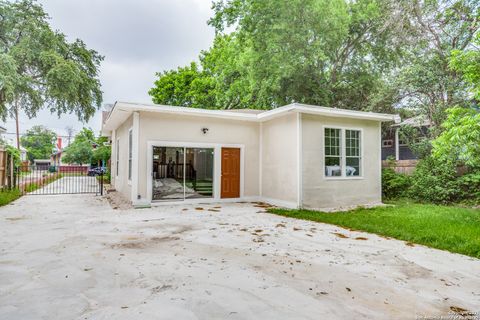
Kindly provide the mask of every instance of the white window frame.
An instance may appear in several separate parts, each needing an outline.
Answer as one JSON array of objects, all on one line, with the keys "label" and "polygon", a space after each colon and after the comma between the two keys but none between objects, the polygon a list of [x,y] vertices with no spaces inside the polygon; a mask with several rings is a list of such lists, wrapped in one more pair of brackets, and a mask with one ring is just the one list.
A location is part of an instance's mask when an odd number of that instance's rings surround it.
[{"label": "white window frame", "polygon": [[118,137],[116,140],[116,160],[115,164],[116,168],[115,167],[116,172],[116,176],[118,179],[119,175],[119,161],[120,155],[119,157],[120,149],[120,140]]},{"label": "white window frame", "polygon": [[128,157],[127,177],[130,184],[132,180],[133,170],[133,128],[130,128],[128,131],[128,137],[127,135],[128,145],[128,152],[127,159]]},{"label": "white window frame", "polygon": [[[322,150],[322,161],[321,159],[322,166],[323,176],[325,180],[353,180],[364,179],[364,146],[363,142],[364,138],[364,133],[363,128],[351,127],[347,127],[331,125],[324,125],[322,128],[322,140],[323,145]],[[326,148],[325,141],[325,129],[340,129],[340,152],[341,174],[340,176],[327,176],[325,172],[325,159],[326,155],[325,148]],[[356,176],[346,176],[346,130],[352,130],[360,132],[360,141],[359,145],[360,149],[360,159],[359,163],[360,167],[360,175]]]},{"label": "white window frame", "polygon": [[382,140],[382,147],[389,148],[393,147],[394,143],[393,144],[393,139],[384,139],[386,140]]}]

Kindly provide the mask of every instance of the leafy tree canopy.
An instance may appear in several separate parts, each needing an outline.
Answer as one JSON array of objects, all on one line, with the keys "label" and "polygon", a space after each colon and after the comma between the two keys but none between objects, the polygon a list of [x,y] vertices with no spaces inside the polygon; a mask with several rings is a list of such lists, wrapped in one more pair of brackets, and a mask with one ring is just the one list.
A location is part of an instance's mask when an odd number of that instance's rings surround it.
[{"label": "leafy tree canopy", "polygon": [[44,126],[38,125],[28,130],[25,135],[21,137],[21,144],[27,151],[27,157],[32,164],[35,159],[49,159],[55,146],[56,134]]},{"label": "leafy tree canopy", "polygon": [[446,161],[447,160],[462,163],[474,168],[480,169],[480,109],[476,103],[480,97],[480,35],[477,35],[476,39],[473,45],[466,48],[463,51],[457,50],[452,53],[450,64],[454,70],[460,74],[468,85],[473,97],[474,102],[466,102],[460,107],[451,108],[447,110],[448,116],[447,120],[442,125],[444,130],[440,136],[433,141],[433,155],[438,159]]},{"label": "leafy tree canopy", "polygon": [[105,161],[110,158],[110,146],[106,146],[103,142],[107,142],[107,138],[103,137],[96,137],[91,128],[83,128],[75,137],[73,141],[64,151],[65,153],[62,159],[65,163],[86,164],[93,164],[103,160]]},{"label": "leafy tree canopy", "polygon": [[57,31],[52,30],[48,21],[49,17],[35,0],[24,0],[10,1],[0,0],[0,116],[4,119],[17,108],[22,109],[31,119],[41,108],[46,107],[53,113],[60,115],[64,113],[75,113],[80,120],[88,120],[102,103],[102,94],[98,77],[98,69],[103,57],[93,50],[87,48],[84,42],[78,39],[72,42],[68,42],[65,35]]},{"label": "leafy tree canopy", "polygon": [[449,65],[452,50],[463,50],[469,46],[480,25],[480,9],[479,0],[305,0],[280,1],[276,0],[215,0],[213,4],[214,16],[208,23],[216,29],[215,41],[209,50],[201,52],[198,63],[157,74],[158,78],[150,92],[154,103],[220,109],[251,108],[269,109],[293,102],[297,102],[351,109],[387,112],[396,112],[400,108],[408,108],[415,114],[423,113],[437,126],[445,117],[445,110],[466,99],[466,83]]}]

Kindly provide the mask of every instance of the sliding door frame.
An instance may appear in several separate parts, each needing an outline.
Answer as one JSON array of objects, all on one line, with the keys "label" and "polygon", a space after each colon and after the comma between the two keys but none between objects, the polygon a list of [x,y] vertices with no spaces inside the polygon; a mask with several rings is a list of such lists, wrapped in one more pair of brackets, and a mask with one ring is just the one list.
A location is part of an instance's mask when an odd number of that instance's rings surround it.
[{"label": "sliding door frame", "polygon": [[[146,178],[147,186],[147,200],[152,203],[187,203],[210,202],[229,201],[241,199],[244,197],[244,178],[245,172],[244,168],[245,148],[243,144],[213,143],[180,142],[173,141],[149,140],[151,141],[147,141],[147,174]],[[153,175],[153,147],[166,147],[189,148],[205,148],[214,149],[214,167],[212,193],[212,198],[196,198],[192,199],[174,200],[152,200],[153,192],[152,193],[153,183],[152,179]],[[221,147],[240,148],[240,198],[221,199]]]}]

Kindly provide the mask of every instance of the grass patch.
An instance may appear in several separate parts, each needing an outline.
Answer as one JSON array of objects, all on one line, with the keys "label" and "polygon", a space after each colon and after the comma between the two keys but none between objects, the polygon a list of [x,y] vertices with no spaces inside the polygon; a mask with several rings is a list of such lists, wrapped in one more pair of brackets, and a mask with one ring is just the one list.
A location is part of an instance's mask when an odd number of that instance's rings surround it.
[{"label": "grass patch", "polygon": [[9,190],[4,190],[0,191],[0,206],[4,206],[17,199],[21,196],[21,194],[20,190],[16,189],[13,189]]},{"label": "grass patch", "polygon": [[362,208],[344,212],[329,213],[305,210],[269,209],[269,212],[288,217],[332,224],[347,228],[369,232],[431,247],[480,258],[480,210],[457,207],[413,203],[406,201],[393,203],[393,206],[372,208],[368,209]]}]

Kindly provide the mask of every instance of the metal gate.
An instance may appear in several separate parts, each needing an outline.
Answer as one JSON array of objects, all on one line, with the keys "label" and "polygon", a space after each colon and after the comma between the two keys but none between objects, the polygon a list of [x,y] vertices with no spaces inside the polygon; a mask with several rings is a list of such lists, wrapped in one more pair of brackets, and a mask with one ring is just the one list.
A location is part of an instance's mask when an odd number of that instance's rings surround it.
[{"label": "metal gate", "polygon": [[90,194],[103,195],[104,168],[92,168],[85,166],[68,166],[30,165],[28,166],[21,166],[17,168],[16,177],[16,184],[19,190],[25,195],[43,195],[66,194]]}]

